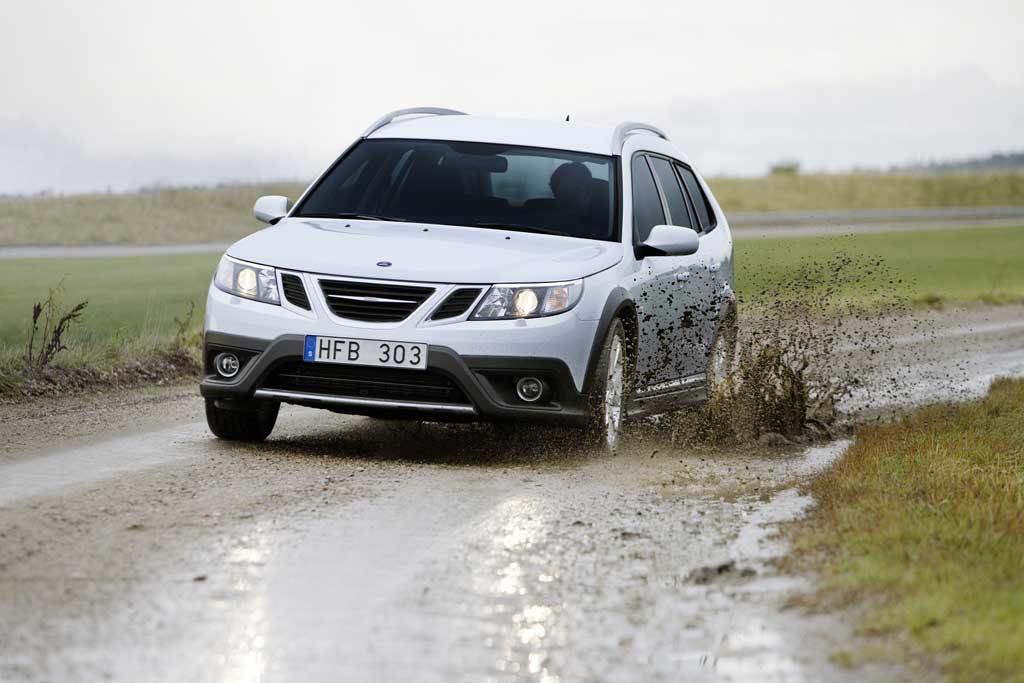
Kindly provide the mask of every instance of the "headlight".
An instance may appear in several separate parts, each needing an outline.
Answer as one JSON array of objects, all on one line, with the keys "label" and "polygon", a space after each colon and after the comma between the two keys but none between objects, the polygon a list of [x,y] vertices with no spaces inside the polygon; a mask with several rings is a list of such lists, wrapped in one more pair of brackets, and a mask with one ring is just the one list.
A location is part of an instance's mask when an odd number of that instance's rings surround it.
[{"label": "headlight", "polygon": [[220,289],[231,294],[241,297],[272,304],[280,304],[280,298],[275,269],[264,266],[237,261],[224,255],[219,263],[214,280],[215,285]]},{"label": "headlight", "polygon": [[471,318],[475,320],[487,320],[533,318],[554,315],[568,311],[578,303],[583,291],[583,280],[577,280],[572,282],[530,285],[495,285],[490,288],[477,307]]}]

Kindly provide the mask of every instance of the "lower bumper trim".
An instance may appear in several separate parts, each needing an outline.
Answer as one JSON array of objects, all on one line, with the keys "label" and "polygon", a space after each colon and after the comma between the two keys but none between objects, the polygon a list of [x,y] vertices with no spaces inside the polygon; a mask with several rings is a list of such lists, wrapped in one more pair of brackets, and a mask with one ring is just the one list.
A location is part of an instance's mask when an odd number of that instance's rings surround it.
[{"label": "lower bumper trim", "polygon": [[[458,401],[454,395],[430,395],[391,393],[340,392],[303,384],[278,386],[268,381],[277,368],[303,359],[304,337],[299,335],[283,335],[274,340],[264,340],[208,331],[205,336],[205,356],[212,357],[217,349],[246,349],[255,353],[232,381],[221,380],[208,367],[200,384],[200,392],[206,399],[227,401],[256,399],[272,400],[345,413],[407,419],[429,419],[433,421],[519,421],[543,423],[581,425],[586,422],[585,396],[576,390],[569,367],[561,359],[537,357],[462,356],[447,347],[429,345],[427,367],[449,378],[464,394]],[[514,377],[537,376],[550,383],[554,391],[549,405],[537,406],[519,401],[514,394]]]},{"label": "lower bumper trim", "polygon": [[345,397],[303,392],[261,388],[256,390],[253,395],[256,399],[266,399],[307,404],[325,404],[365,409],[391,409],[401,411],[413,411],[444,414],[477,415],[476,409],[470,405],[463,405],[407,401],[399,401],[387,399]]}]

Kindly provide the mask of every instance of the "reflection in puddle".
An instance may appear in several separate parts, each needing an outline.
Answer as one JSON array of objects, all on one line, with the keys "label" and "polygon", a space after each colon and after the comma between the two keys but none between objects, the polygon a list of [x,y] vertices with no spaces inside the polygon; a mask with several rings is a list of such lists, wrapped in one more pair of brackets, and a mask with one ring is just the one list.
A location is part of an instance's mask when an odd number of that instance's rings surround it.
[{"label": "reflection in puddle", "polygon": [[540,507],[536,501],[528,498],[516,497],[502,503],[494,512],[499,526],[492,531],[488,556],[477,583],[486,583],[486,590],[494,602],[484,613],[496,624],[495,630],[483,640],[486,646],[500,648],[501,656],[493,665],[501,673],[526,674],[546,683],[555,683],[561,679],[548,670],[549,646],[548,642],[556,612],[552,606],[538,602],[537,588],[551,584],[557,577],[535,569],[546,561],[538,547],[548,532]]},{"label": "reflection in puddle", "polygon": [[768,681],[774,680],[795,681],[803,680],[801,669],[797,662],[786,654],[787,644],[782,635],[771,628],[768,623],[761,619],[752,619],[741,627],[724,637],[714,657],[713,667],[719,675],[731,680]]},{"label": "reflection in puddle", "polygon": [[[228,556],[229,563],[243,570],[228,592],[214,602],[214,606],[224,612],[228,617],[226,640],[219,663],[222,667],[220,678],[221,683],[256,683],[262,681],[267,669],[267,636],[268,628],[267,595],[261,586],[255,585],[259,578],[257,574],[266,561],[269,553],[268,539],[263,530],[258,528],[255,532],[240,539]],[[242,596],[243,604],[234,603],[235,596]]]}]

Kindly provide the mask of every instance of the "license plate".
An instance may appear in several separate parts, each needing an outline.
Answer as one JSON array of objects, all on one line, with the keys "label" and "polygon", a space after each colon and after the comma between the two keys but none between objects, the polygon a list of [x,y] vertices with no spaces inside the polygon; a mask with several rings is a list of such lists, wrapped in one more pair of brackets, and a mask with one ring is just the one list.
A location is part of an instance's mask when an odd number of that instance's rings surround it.
[{"label": "license plate", "polygon": [[343,338],[308,335],[305,338],[304,360],[308,362],[320,362],[359,365],[416,369],[423,370],[427,368],[427,345],[423,344],[377,340]]}]

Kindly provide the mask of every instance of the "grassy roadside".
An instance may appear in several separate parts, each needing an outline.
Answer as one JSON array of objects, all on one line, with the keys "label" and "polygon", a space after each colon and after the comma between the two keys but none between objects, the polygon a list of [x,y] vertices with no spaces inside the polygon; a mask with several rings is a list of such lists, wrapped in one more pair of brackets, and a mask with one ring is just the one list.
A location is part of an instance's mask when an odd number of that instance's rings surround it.
[{"label": "grassy roadside", "polygon": [[[888,425],[861,428],[851,449],[830,469],[809,485],[818,503],[815,514],[794,530],[794,550],[822,573],[824,584],[820,598],[826,602],[866,602],[869,606],[860,626],[865,634],[890,636],[888,656],[901,650],[907,655],[926,654],[954,681],[1024,681],[1024,380],[999,380],[984,400],[962,405],[929,407]],[[840,662],[873,656],[869,651],[838,654]]]},{"label": "grassy roadside", "polygon": [[[0,198],[0,245],[165,244],[235,241],[260,226],[251,216],[252,204],[262,194],[282,194],[295,200],[305,188],[300,183],[276,183],[261,185],[157,190],[126,194],[81,195],[62,197]],[[772,176],[752,178],[714,178],[709,181],[725,211],[776,211],[911,208],[1024,204],[1024,173],[921,175],[859,174]]]},{"label": "grassy roadside", "polygon": [[48,289],[64,281],[65,303],[72,305],[84,300],[90,301],[83,323],[70,338],[82,345],[102,345],[109,341],[117,345],[141,337],[166,337],[175,331],[173,317],[183,315],[192,301],[197,307],[197,320],[201,320],[206,293],[219,256],[212,254],[197,254],[106,258],[8,260],[0,262],[0,347],[19,346],[27,333],[32,303],[46,297]]},{"label": "grassy roadside", "polygon": [[[96,259],[0,261],[0,400],[35,394],[65,393],[86,388],[128,386],[141,383],[156,383],[194,375],[198,368],[198,344],[206,292],[218,255],[212,254]],[[24,359],[34,303],[44,301],[50,289],[63,282],[60,306],[65,312],[80,302],[89,302],[79,320],[72,323],[61,341],[68,349],[57,354],[52,364],[41,371],[27,371]],[[45,340],[37,339],[37,350]]]}]

